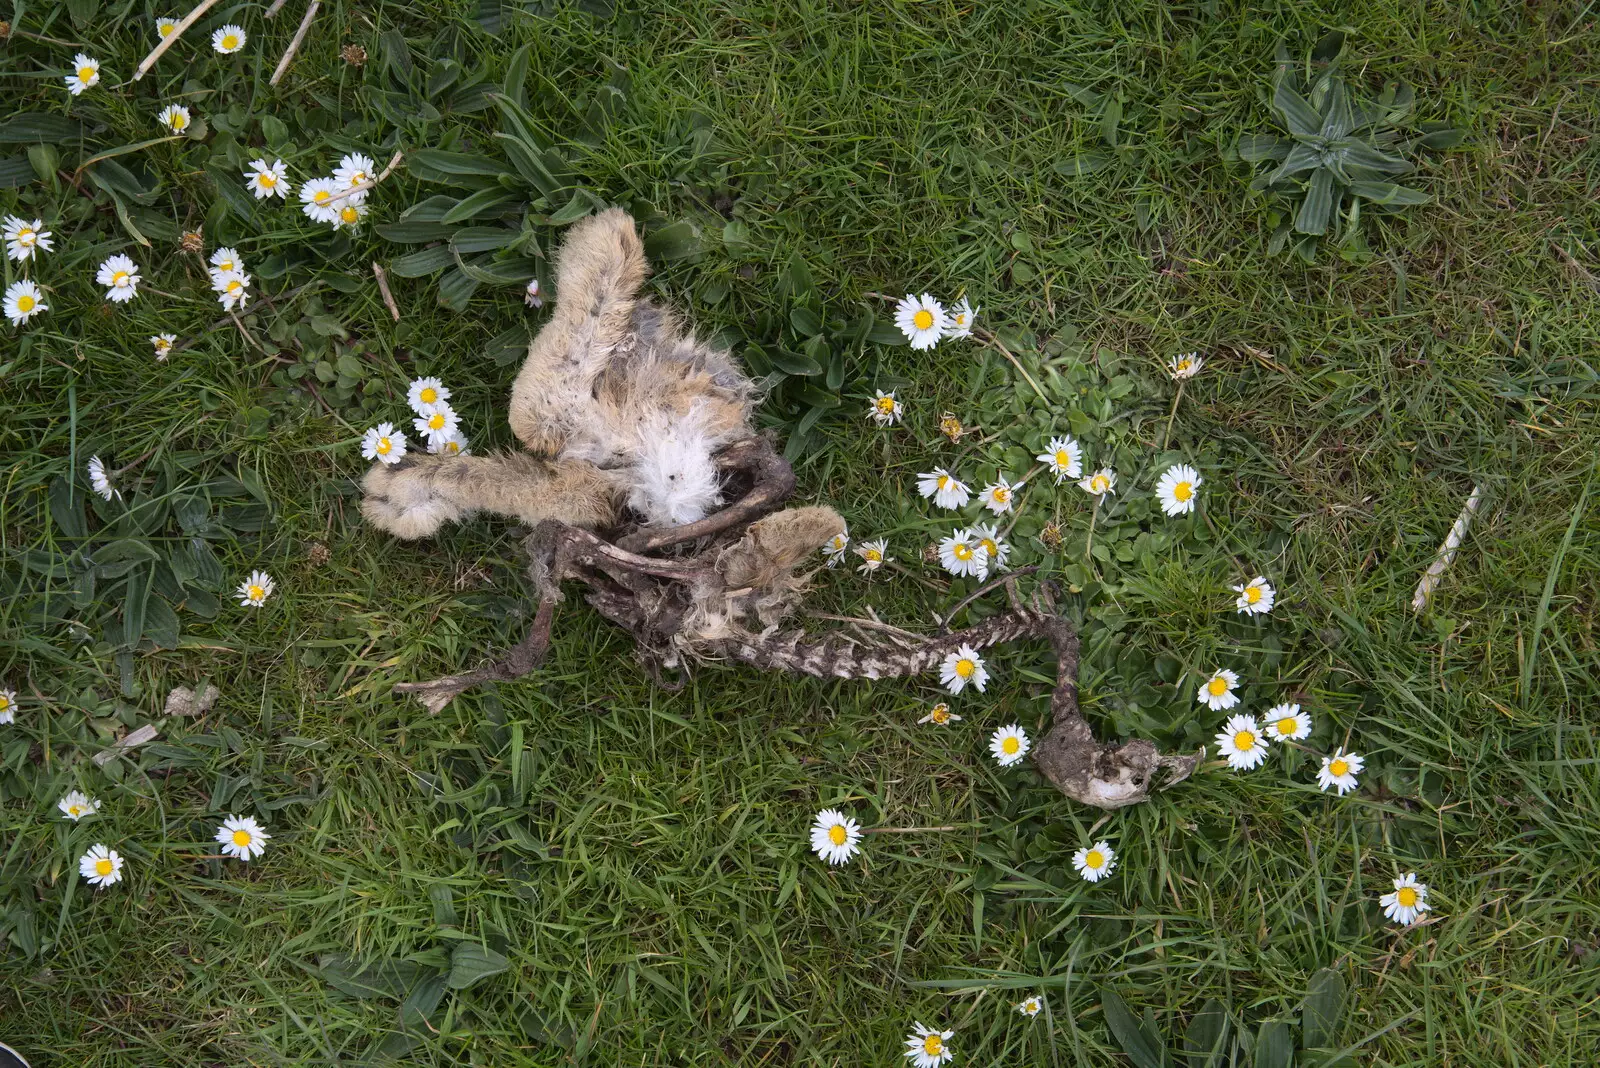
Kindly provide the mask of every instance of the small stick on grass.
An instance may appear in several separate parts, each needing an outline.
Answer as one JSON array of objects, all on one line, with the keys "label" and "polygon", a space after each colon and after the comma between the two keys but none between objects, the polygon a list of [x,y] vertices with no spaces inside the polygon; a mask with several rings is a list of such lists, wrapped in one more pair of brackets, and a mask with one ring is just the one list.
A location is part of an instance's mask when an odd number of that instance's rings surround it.
[{"label": "small stick on grass", "polygon": [[403,159],[403,152],[396,151],[386,167],[379,175],[335,194],[326,201],[322,202],[323,206],[333,204],[357,193],[372,189],[377,184],[387,178]]},{"label": "small stick on grass", "polygon": [[922,827],[899,827],[867,828],[862,829],[862,834],[887,834],[910,833],[939,832],[948,832],[958,830],[956,826]]},{"label": "small stick on grass", "polygon": [[138,66],[131,80],[138,81],[147,73],[159,59],[183,34],[191,25],[197,21],[219,1],[217,0],[202,0],[199,4],[175,26],[172,32],[160,40],[155,47]]},{"label": "small stick on grass", "polygon": [[269,18],[275,17],[285,4],[287,0],[273,0],[273,2],[264,14],[264,17]]},{"label": "small stick on grass", "polygon": [[269,80],[269,86],[276,87],[288,68],[301,45],[320,6],[320,0],[310,0],[304,16],[272,76]]},{"label": "small stick on grass", "polygon": [[1413,612],[1419,613],[1425,610],[1446,569],[1451,565],[1472,521],[1474,515],[1482,500],[1483,490],[1482,485],[1475,485],[1467,501],[1432,563],[1424,574],[1415,591],[1412,603]]},{"label": "small stick on grass", "polygon": [[401,318],[401,314],[394,299],[386,278],[386,273],[380,264],[375,261],[371,265],[382,298],[394,321],[399,322]]}]

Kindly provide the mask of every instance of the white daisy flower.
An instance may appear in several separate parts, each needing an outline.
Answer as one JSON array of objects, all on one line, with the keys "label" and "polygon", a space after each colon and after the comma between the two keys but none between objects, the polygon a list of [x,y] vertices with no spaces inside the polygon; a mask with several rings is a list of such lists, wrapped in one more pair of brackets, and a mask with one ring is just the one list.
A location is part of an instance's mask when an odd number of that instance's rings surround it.
[{"label": "white daisy flower", "polygon": [[212,288],[218,295],[219,302],[225,311],[244,307],[249,298],[248,288],[251,282],[250,276],[237,270],[214,273],[212,277]]},{"label": "white daisy flower", "polygon": [[264,571],[254,570],[237,589],[236,594],[240,599],[240,607],[260,607],[269,596],[274,592],[275,584],[271,577]]},{"label": "white daisy flower", "polygon": [[986,578],[991,570],[998,571],[1008,570],[1006,564],[1011,548],[993,524],[977,524],[969,531],[982,566],[978,574],[978,578]]},{"label": "white daisy flower", "polygon": [[1261,576],[1257,576],[1247,584],[1231,587],[1239,595],[1236,601],[1237,612],[1244,614],[1265,614],[1271,611],[1275,602],[1275,589]]},{"label": "white daisy flower", "polygon": [[242,258],[236,250],[230,247],[220,247],[213,252],[209,259],[210,266],[208,270],[214,279],[217,274],[231,272],[244,272],[244,267]]},{"label": "white daisy flower", "polygon": [[407,397],[408,405],[419,415],[432,406],[447,401],[451,398],[451,391],[443,385],[437,377],[420,377],[409,382]]},{"label": "white daisy flower", "polygon": [[93,490],[104,499],[109,501],[116,497],[120,497],[120,493],[112,486],[103,461],[96,455],[90,458],[87,464],[87,472]]},{"label": "white daisy flower", "polygon": [[1380,903],[1387,919],[1405,925],[1415,922],[1422,913],[1429,911],[1427,899],[1428,886],[1418,881],[1415,872],[1408,872],[1393,881],[1394,891],[1380,896]]},{"label": "white daisy flower", "polygon": [[249,164],[250,170],[243,172],[243,178],[256,199],[286,198],[290,191],[290,184],[286,177],[286,164],[280,159],[275,159],[270,165],[264,157],[252,160]]},{"label": "white daisy flower", "polygon": [[970,489],[943,468],[934,468],[932,472],[918,474],[918,491],[923,498],[932,498],[938,507],[946,509],[957,509],[966,505],[970,498]]},{"label": "white daisy flower", "polygon": [[1269,739],[1276,742],[1298,741],[1308,737],[1312,728],[1312,723],[1309,715],[1301,711],[1300,706],[1294,703],[1281,703],[1270,708],[1264,718],[1264,729]]},{"label": "white daisy flower", "polygon": [[242,49],[247,40],[247,36],[243,28],[234,24],[227,24],[213,32],[211,40],[214,50],[221,54],[233,54]]},{"label": "white daisy flower", "polygon": [[14,723],[17,704],[15,691],[11,689],[0,689],[0,724],[9,724]]},{"label": "white daisy flower", "polygon": [[827,567],[835,567],[842,559],[850,543],[850,539],[847,530],[837,534],[824,545],[821,550],[825,557]]},{"label": "white daisy flower", "polygon": [[1358,786],[1357,776],[1364,768],[1364,758],[1358,754],[1340,749],[1335,751],[1333,755],[1324,757],[1317,775],[1319,789],[1324,792],[1331,787],[1335,787],[1341,797]]},{"label": "white daisy flower", "polygon": [[1078,482],[1079,487],[1089,494],[1098,498],[1113,492],[1116,482],[1116,474],[1112,468],[1106,467],[1084,478]]},{"label": "white daisy flower", "polygon": [[980,692],[984,692],[989,676],[983,659],[970,645],[963,645],[956,651],[949,653],[941,663],[940,672],[941,682],[951,694],[959,694],[969,683]]},{"label": "white daisy flower", "polygon": [[251,817],[241,817],[230,814],[217,830],[215,841],[222,845],[222,853],[246,862],[263,855],[266,843],[272,837]]},{"label": "white daisy flower", "polygon": [[447,402],[441,401],[431,405],[424,406],[413,421],[414,428],[419,435],[426,439],[446,439],[457,433],[459,426],[458,416]]},{"label": "white daisy flower", "polygon": [[1236,770],[1249,770],[1256,767],[1266,759],[1267,743],[1259,724],[1253,716],[1241,714],[1230,717],[1225,724],[1223,731],[1215,736],[1220,754],[1226,758],[1230,767]]},{"label": "white daisy flower", "polygon": [[192,118],[188,108],[181,105],[168,105],[158,115],[158,122],[173,133],[180,134],[189,129],[192,123]]},{"label": "white daisy flower", "polygon": [[1020,762],[1031,747],[1031,742],[1023,729],[1018,724],[1011,724],[996,730],[991,737],[989,744],[989,750],[1001,767],[1009,767]]},{"label": "white daisy flower", "polygon": [[868,417],[880,426],[893,425],[901,419],[903,414],[903,406],[891,390],[887,393],[877,389],[876,395],[869,405]]},{"label": "white daisy flower", "polygon": [[157,361],[166,361],[176,342],[176,336],[171,333],[162,333],[150,337]]},{"label": "white daisy flower", "polygon": [[954,1054],[947,1044],[954,1031],[932,1031],[919,1022],[915,1022],[913,1032],[907,1036],[905,1057],[912,1062],[913,1068],[937,1068],[953,1059]]},{"label": "white daisy flower", "polygon": [[[343,156],[332,174],[334,178],[343,188],[351,188],[366,182],[374,176],[375,170],[374,160],[363,154],[356,153]],[[347,200],[358,203],[366,197],[366,190],[352,194]]]},{"label": "white daisy flower", "polygon": [[935,725],[942,726],[961,721],[963,717],[952,712],[948,704],[944,702],[939,702],[933,706],[929,713],[917,721],[920,724],[931,723]]},{"label": "white daisy flower", "polygon": [[971,533],[964,529],[957,529],[949,536],[940,540],[938,552],[941,564],[947,572],[957,577],[976,576],[987,567],[981,551],[975,542]]},{"label": "white daisy flower", "polygon": [[20,326],[36,315],[48,310],[48,305],[43,302],[42,293],[34,282],[25,279],[13,282],[5,289],[3,305],[4,313],[13,326]]},{"label": "white daisy flower", "polygon": [[895,322],[914,350],[926,350],[936,346],[948,324],[948,317],[943,307],[928,294],[924,293],[919,297],[908,294],[897,306]]},{"label": "white daisy flower", "polygon": [[347,229],[353,231],[358,231],[369,210],[366,204],[358,201],[355,195],[337,204],[336,219],[333,225],[335,229]]},{"label": "white daisy flower", "polygon": [[155,19],[156,27],[158,38],[163,39],[170,36],[176,29],[179,19],[171,16],[160,16]]},{"label": "white daisy flower", "polygon": [[542,307],[543,300],[541,296],[540,282],[537,278],[533,278],[527,284],[524,294],[524,300],[527,307],[535,309]]},{"label": "white daisy flower", "polygon": [[339,221],[338,202],[329,203],[334,195],[341,191],[341,184],[332,178],[314,178],[304,183],[299,192],[304,214],[313,221],[331,225],[335,224]]},{"label": "white daisy flower", "polygon": [[1169,468],[1158,481],[1157,492],[1163,512],[1169,517],[1192,512],[1195,506],[1196,491],[1203,481],[1193,467],[1180,464]]},{"label": "white daisy flower", "polygon": [[946,339],[960,339],[970,336],[977,316],[981,308],[973,308],[967,298],[963,298],[947,310],[947,323],[942,335]]},{"label": "white daisy flower", "polygon": [[1169,362],[1168,371],[1174,380],[1184,380],[1194,377],[1202,368],[1204,360],[1198,353],[1193,352],[1176,356]]},{"label": "white daisy flower", "polygon": [[1116,864],[1116,854],[1106,841],[1102,840],[1087,847],[1080,848],[1073,854],[1072,863],[1075,869],[1082,878],[1090,882],[1097,882],[1111,874]]},{"label": "white daisy flower", "polygon": [[880,569],[883,564],[893,559],[886,555],[887,544],[886,539],[879,539],[863,542],[854,549],[864,562],[856,569],[861,573],[869,573]]},{"label": "white daisy flower", "polygon": [[98,83],[100,79],[100,62],[83,53],[79,53],[74,56],[72,73],[65,76],[66,87],[71,95],[78,96]]},{"label": "white daisy flower", "polygon": [[132,300],[136,295],[140,279],[139,268],[128,256],[119,254],[110,257],[101,264],[96,275],[96,283],[106,287],[106,299],[118,303],[124,303]]},{"label": "white daisy flower", "polygon": [[1078,478],[1082,472],[1081,460],[1082,452],[1081,445],[1070,436],[1052,438],[1048,444],[1045,452],[1035,458],[1047,466],[1054,474],[1058,485],[1065,480]]},{"label": "white daisy flower", "polygon": [[1199,688],[1197,695],[1197,701],[1204,703],[1213,710],[1221,711],[1231,708],[1240,702],[1235,690],[1239,684],[1239,679],[1236,673],[1229,669],[1220,669]]},{"label": "white daisy flower", "polygon": [[24,262],[41,252],[52,251],[51,232],[43,230],[43,219],[27,220],[16,216],[6,215],[3,224],[3,239],[6,245],[8,257],[17,262]]},{"label": "white daisy flower", "polygon": [[75,822],[79,821],[84,817],[99,812],[100,802],[88,796],[81,791],[73,790],[64,795],[58,802],[58,810],[67,818]]},{"label": "white daisy flower", "polygon": [[427,443],[427,450],[429,454],[438,455],[442,454],[453,455],[471,455],[468,445],[468,439],[458,430],[452,434],[444,437],[437,438],[430,436]]},{"label": "white daisy flower", "polygon": [[811,849],[822,859],[833,865],[843,864],[851,860],[860,850],[861,830],[858,822],[835,809],[825,809],[818,812],[810,832]]},{"label": "white daisy flower", "polygon": [[1019,1013],[1030,1018],[1036,1017],[1043,1010],[1044,1000],[1041,994],[1030,996],[1015,1006]]},{"label": "white daisy flower", "polygon": [[386,464],[396,464],[406,455],[407,443],[404,434],[398,431],[389,423],[382,423],[366,431],[362,443],[362,456],[369,460],[379,460]]},{"label": "white daisy flower", "polygon": [[1009,512],[1014,504],[1015,491],[1021,484],[1011,484],[1003,476],[999,476],[995,482],[988,485],[977,495],[981,504],[997,515]]},{"label": "white daisy flower", "polygon": [[115,884],[123,878],[124,859],[115,851],[100,843],[95,843],[79,860],[80,875],[85,878],[98,889]]}]

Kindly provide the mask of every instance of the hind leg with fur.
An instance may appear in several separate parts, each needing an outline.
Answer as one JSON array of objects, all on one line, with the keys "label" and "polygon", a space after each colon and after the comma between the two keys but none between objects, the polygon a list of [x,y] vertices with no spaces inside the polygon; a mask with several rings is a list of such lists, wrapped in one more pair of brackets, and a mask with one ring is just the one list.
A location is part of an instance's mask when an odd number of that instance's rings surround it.
[{"label": "hind leg with fur", "polygon": [[363,481],[362,515],[371,523],[397,537],[408,540],[432,536],[446,523],[460,520],[473,511],[486,511],[517,518],[532,524],[554,517],[584,527],[604,528],[616,523],[624,490],[611,475],[587,463],[546,459],[522,454],[478,456],[418,456],[394,465],[375,464]]}]

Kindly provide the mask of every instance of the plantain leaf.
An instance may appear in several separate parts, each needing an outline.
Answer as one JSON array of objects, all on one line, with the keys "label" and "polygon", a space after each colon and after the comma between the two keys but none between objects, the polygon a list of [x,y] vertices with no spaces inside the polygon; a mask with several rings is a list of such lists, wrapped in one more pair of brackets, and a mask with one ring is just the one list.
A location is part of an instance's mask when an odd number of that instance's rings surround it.
[{"label": "plantain leaf", "polygon": [[1216,998],[1209,998],[1190,1021],[1184,1036],[1184,1049],[1190,1068],[1212,1068],[1222,1063],[1231,1027],[1225,1008]]},{"label": "plantain leaf", "polygon": [[1241,136],[1237,143],[1236,149],[1241,159],[1253,163],[1269,160],[1282,161],[1289,155],[1291,141],[1271,134],[1250,134]]},{"label": "plantain leaf", "polygon": [[447,980],[448,986],[452,989],[460,990],[471,986],[485,978],[509,970],[509,961],[505,956],[473,942],[458,943],[451,956],[451,966]]},{"label": "plantain leaf", "polygon": [[1164,1063],[1163,1048],[1133,1015],[1121,998],[1112,990],[1101,990],[1103,1011],[1109,1028],[1123,1050],[1137,1068],[1163,1068]]},{"label": "plantain leaf", "polygon": [[1291,133],[1298,138],[1312,138],[1319,136],[1322,126],[1322,118],[1306,99],[1290,85],[1287,78],[1279,82],[1274,94],[1273,106],[1283,118]]},{"label": "plantain leaf", "polygon": [[389,271],[397,277],[411,278],[428,276],[452,265],[454,259],[450,246],[439,245],[414,252],[398,258],[390,262]]},{"label": "plantain leaf", "polygon": [[482,216],[491,216],[504,211],[508,207],[517,199],[515,195],[497,187],[482,190],[460,200],[455,206],[445,213],[440,221],[447,224],[461,222]]},{"label": "plantain leaf", "polygon": [[1056,160],[1053,166],[1058,173],[1068,178],[1084,177],[1103,171],[1110,167],[1114,161],[1111,155],[1103,151],[1091,150],[1076,155]]},{"label": "plantain leaf", "polygon": [[1397,206],[1412,206],[1426,203],[1431,199],[1429,195],[1421,191],[1387,182],[1361,181],[1352,181],[1348,187],[1351,193],[1379,204]]},{"label": "plantain leaf", "polygon": [[406,162],[408,172],[420,180],[453,185],[465,185],[469,188],[478,188],[485,184],[481,179],[495,179],[502,175],[509,175],[510,170],[504,162],[483,156],[476,156],[434,149],[419,149],[408,155]]},{"label": "plantain leaf", "polygon": [[1326,232],[1329,217],[1333,210],[1333,200],[1334,173],[1327,168],[1320,168],[1313,173],[1307,188],[1306,196],[1296,216],[1295,231],[1306,234],[1321,234]]},{"label": "plantain leaf", "polygon": [[702,229],[693,220],[681,219],[650,234],[644,239],[644,248],[647,255],[652,261],[665,262],[687,258],[700,252],[702,243]]},{"label": "plantain leaf", "polygon": [[1336,1044],[1344,1010],[1345,986],[1342,976],[1336,971],[1324,968],[1314,973],[1310,980],[1302,1018],[1304,1045],[1313,1048],[1329,1048]]},{"label": "plantain leaf", "polygon": [[1257,1035],[1254,1059],[1254,1068],[1290,1068],[1294,1047],[1289,1025],[1283,1021],[1266,1021],[1261,1026]]}]

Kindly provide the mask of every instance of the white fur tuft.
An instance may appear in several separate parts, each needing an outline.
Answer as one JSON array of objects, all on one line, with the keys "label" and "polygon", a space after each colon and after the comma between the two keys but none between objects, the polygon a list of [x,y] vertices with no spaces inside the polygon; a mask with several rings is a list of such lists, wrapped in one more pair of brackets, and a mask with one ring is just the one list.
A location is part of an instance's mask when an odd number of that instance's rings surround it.
[{"label": "white fur tuft", "polygon": [[682,525],[702,519],[722,502],[716,466],[712,458],[713,444],[703,425],[699,410],[692,410],[686,419],[674,420],[665,413],[657,413],[640,426],[636,464],[628,504],[652,525]]}]

